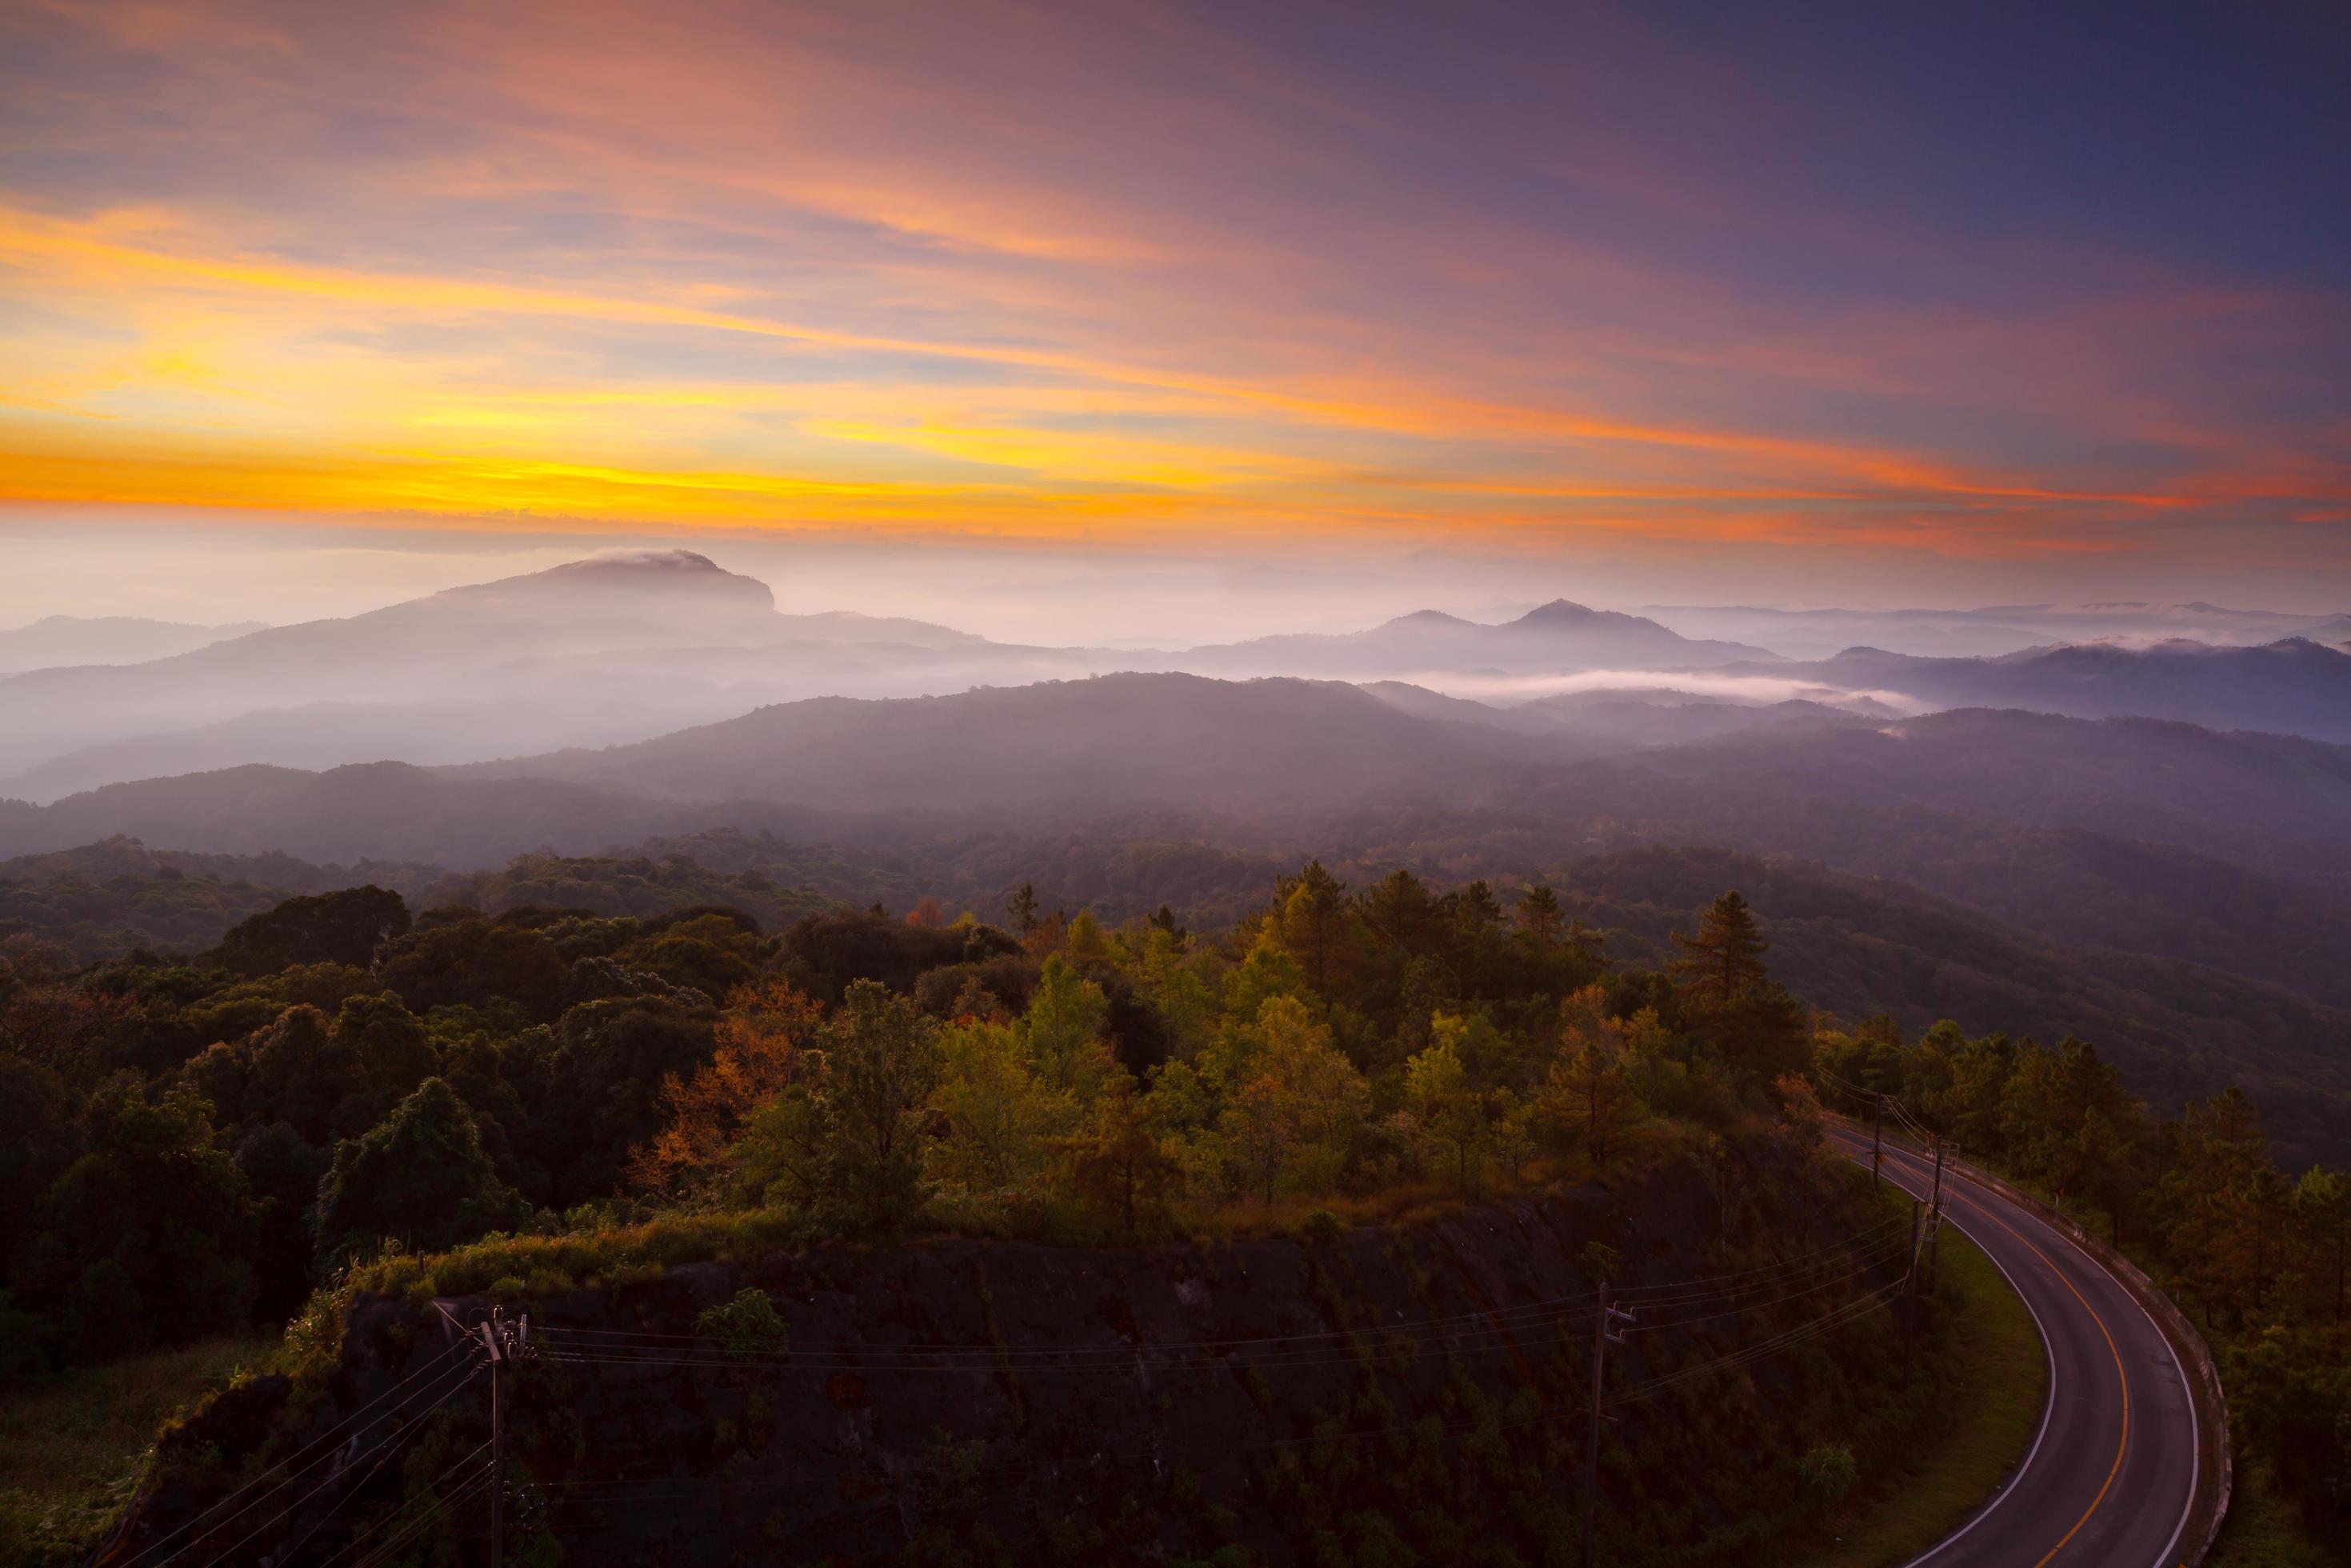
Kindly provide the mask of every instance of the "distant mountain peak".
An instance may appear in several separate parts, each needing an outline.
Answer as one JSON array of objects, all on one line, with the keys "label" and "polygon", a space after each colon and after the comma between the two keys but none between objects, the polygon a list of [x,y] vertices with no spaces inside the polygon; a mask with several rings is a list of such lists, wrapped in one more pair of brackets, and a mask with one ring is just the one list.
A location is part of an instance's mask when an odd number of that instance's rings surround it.
[{"label": "distant mountain peak", "polygon": [[1537,607],[1509,624],[1520,626],[1575,625],[1586,624],[1603,618],[1605,613],[1561,597]]},{"label": "distant mountain peak", "polygon": [[600,570],[693,571],[731,576],[707,557],[685,549],[636,548],[607,550],[549,569],[549,574]]},{"label": "distant mountain peak", "polygon": [[773,614],[773,593],[759,580],[727,570],[702,554],[683,549],[631,548],[606,551],[530,573],[452,589],[410,603],[414,605],[459,604],[512,611],[563,608],[623,611],[641,603],[677,604],[687,600],[701,612],[731,616]]}]

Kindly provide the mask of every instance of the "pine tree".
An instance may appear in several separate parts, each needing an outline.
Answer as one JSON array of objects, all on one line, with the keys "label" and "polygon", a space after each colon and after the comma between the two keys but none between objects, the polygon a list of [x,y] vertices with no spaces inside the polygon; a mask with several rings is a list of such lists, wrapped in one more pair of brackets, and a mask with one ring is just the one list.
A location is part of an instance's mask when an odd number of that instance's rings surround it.
[{"label": "pine tree", "polygon": [[1520,930],[1539,948],[1547,949],[1559,941],[1565,927],[1565,917],[1556,894],[1548,885],[1537,884],[1526,890],[1517,904],[1516,916]]},{"label": "pine tree", "polygon": [[1749,991],[1761,988],[1769,979],[1761,956],[1769,948],[1743,896],[1734,889],[1718,897],[1701,918],[1698,935],[1671,934],[1686,956],[1670,966],[1683,997],[1702,1009],[1725,1009]]}]

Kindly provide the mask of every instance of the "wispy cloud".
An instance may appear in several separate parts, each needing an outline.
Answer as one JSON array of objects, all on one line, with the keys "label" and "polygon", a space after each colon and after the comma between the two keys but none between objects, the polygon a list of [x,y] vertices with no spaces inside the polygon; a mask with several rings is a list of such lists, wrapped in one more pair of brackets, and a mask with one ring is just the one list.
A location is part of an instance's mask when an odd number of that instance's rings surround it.
[{"label": "wispy cloud", "polygon": [[1007,5],[940,7],[917,29],[876,8],[732,4],[280,8],[151,1],[20,8],[0,42],[0,500],[445,517],[543,515],[590,526],[925,528],[1039,538],[1122,528],[1155,538],[1636,539],[1656,548],[1775,544],[2018,563],[2151,549],[2220,560],[2301,540],[2351,566],[2335,527],[2351,512],[2351,304],[2330,276],[2234,276],[2089,232],[2000,233],[1970,219],[1956,190],[1901,211],[1823,187],[1806,153],[1837,133],[1818,96],[1614,14],[1497,12],[1486,27],[1402,35],[1366,20],[1343,52],[1261,17]]}]

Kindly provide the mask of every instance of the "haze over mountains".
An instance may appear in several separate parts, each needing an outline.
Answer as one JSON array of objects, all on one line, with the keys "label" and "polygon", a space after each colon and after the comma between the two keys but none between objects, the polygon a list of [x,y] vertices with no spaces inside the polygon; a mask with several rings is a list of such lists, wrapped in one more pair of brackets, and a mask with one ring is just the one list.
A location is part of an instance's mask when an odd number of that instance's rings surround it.
[{"label": "haze over mountains", "polygon": [[[1653,620],[1554,602],[1494,624],[1428,612],[1345,636],[1280,636],[1162,654],[1003,644],[916,621],[777,612],[767,587],[687,552],[640,552],[450,591],[360,616],[257,631],[134,664],[56,667],[0,679],[0,745],[20,773],[0,798],[0,856],[51,853],[16,873],[52,886],[89,845],[130,834],[153,850],[398,867],[413,886],[541,852],[589,856],[616,846],[758,843],[829,867],[802,900],[932,892],[986,906],[1019,880],[1116,917],[1158,906],[1227,919],[1259,897],[1274,870],[1311,854],[1354,877],[1407,864],[1434,878],[1576,887],[1635,935],[1669,925],[1694,853],[1764,856],[1742,874],[1825,924],[1790,937],[1810,998],[1828,1005],[1968,1010],[1975,1026],[2094,1032],[2137,1058],[2164,1092],[2192,1092],[2224,1071],[2263,1084],[2307,1141],[2351,1110],[2351,653],[2316,640],[2043,646],[1974,658],[1857,647],[1801,660],[1762,643],[1687,637]],[[161,871],[110,873],[121,887],[154,885]]]},{"label": "haze over mountains", "polygon": [[0,675],[61,665],[126,664],[164,658],[265,629],[262,622],[252,622],[216,625],[198,625],[123,616],[87,618],[54,614],[22,627],[0,630]]},{"label": "haze over mountains", "polygon": [[[2351,654],[2322,639],[2346,625],[2207,607],[1901,612],[1893,629],[1970,625],[2022,636],[2064,620],[2136,631],[2204,622],[2230,640],[2298,626],[2303,641],[2043,647],[1982,659],[1845,646],[1827,658],[1787,659],[1785,647],[1682,634],[1652,619],[1554,601],[1497,624],[1426,610],[1353,634],[1275,636],[1165,653],[1006,644],[924,622],[848,613],[778,614],[768,586],[685,550],[617,553],[418,599],[358,616],[256,630],[99,622],[0,632],[0,652],[79,649],[74,657],[0,677],[0,794],[43,802],[113,783],[259,763],[314,769],[379,759],[444,765],[634,742],[810,696],[911,697],[1127,671],[1334,679],[1381,685],[1409,708],[1402,685],[1480,704],[1452,716],[1603,748],[1674,743],[1782,719],[1840,713],[1881,719],[1962,706],[2011,706],[2084,716],[2141,716],[2351,740]],[[1676,612],[1785,630],[1799,647],[1844,612]],[[1886,631],[1886,616],[1855,621]]]}]

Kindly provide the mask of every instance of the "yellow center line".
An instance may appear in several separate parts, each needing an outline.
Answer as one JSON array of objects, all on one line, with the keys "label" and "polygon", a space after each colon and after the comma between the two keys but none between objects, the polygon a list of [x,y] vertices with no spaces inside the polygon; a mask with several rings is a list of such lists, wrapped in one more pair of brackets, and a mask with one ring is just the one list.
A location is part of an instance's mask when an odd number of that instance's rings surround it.
[{"label": "yellow center line", "polygon": [[[2130,1432],[2130,1399],[2126,1369],[2111,1333],[2102,1316],[2046,1253],[1991,1209],[1953,1189],[1951,1195],[2003,1229],[2043,1261],[2045,1267],[2074,1295],[2100,1330],[2113,1359],[2122,1392],[2123,1414],[2121,1440],[2109,1473],[2089,1507],[2051,1550],[2035,1563],[2034,1568],[2043,1568],[2065,1548],[2106,1499],[2124,1461]],[[1889,1150],[1889,1154],[1900,1156],[1907,1152]]]}]

